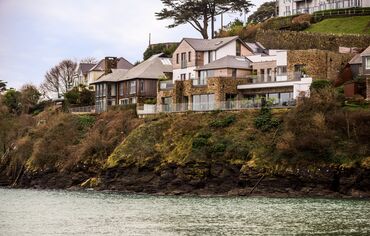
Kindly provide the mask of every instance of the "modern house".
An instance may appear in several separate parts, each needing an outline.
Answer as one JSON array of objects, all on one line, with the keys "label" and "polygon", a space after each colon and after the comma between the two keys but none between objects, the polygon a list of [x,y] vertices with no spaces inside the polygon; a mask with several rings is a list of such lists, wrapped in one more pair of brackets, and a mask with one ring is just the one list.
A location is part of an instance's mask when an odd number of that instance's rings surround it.
[{"label": "modern house", "polygon": [[105,58],[101,60],[87,72],[87,85],[90,90],[95,90],[95,88],[92,84],[99,79],[102,75],[110,74],[112,69],[122,69],[127,70],[133,68],[133,66],[129,61],[122,57],[119,58],[115,57],[105,57]]},{"label": "modern house", "polygon": [[370,0],[278,0],[278,8],[279,16],[281,17],[298,14],[307,13],[311,14],[318,11],[336,9],[341,9],[359,7],[370,7]]},{"label": "modern house", "polygon": [[172,68],[171,59],[166,57],[162,54],[157,54],[149,58],[149,59],[130,69],[112,69],[110,73],[103,75],[96,81],[92,83],[96,88],[96,107],[97,111],[105,111],[110,106],[116,105],[141,104],[150,99],[155,101],[157,97],[157,91],[158,81],[172,79]]},{"label": "modern house", "polygon": [[240,106],[239,101],[250,101],[244,106],[253,106],[258,105],[262,98],[273,100],[275,104],[288,105],[299,96],[309,96],[309,88],[312,78],[302,78],[304,74],[300,71],[288,73],[288,52],[284,50],[267,50],[259,43],[244,43],[237,37],[229,37],[210,40],[196,39],[184,39],[173,55],[174,81],[161,81],[158,92],[157,103],[160,111],[210,110],[217,109],[231,109],[235,106]]}]

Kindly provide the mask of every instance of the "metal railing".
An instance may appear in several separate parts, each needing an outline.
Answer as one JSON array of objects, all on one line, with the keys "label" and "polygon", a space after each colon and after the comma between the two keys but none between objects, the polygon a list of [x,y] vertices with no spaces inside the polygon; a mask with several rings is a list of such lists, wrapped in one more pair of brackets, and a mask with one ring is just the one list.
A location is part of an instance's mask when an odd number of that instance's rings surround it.
[{"label": "metal railing", "polygon": [[331,3],[323,3],[316,6],[310,7],[305,7],[291,10],[293,15],[298,14],[308,13],[311,14],[318,11],[330,10],[343,9],[349,8],[362,7],[362,1],[346,0],[340,0],[342,1],[338,1]]},{"label": "metal railing", "polygon": [[248,76],[248,79],[250,79],[251,83],[267,83],[280,82],[289,81],[300,80],[305,75],[301,72],[292,72],[294,73],[290,73],[270,74],[266,74],[254,75]]},{"label": "metal railing", "polygon": [[70,113],[95,113],[96,111],[96,106],[94,105],[95,106],[90,106],[78,107],[70,108],[68,109]]},{"label": "metal railing", "polygon": [[172,80],[168,80],[166,81],[160,81],[160,90],[169,90],[174,88],[174,84]]},{"label": "metal railing", "polygon": [[203,86],[207,85],[207,78],[199,79],[200,78],[196,79],[195,78],[191,79],[192,81],[192,85],[195,86]]},{"label": "metal railing", "polygon": [[296,101],[293,99],[286,100],[257,98],[255,99],[247,99],[231,101],[216,102],[210,103],[196,103],[192,104],[186,103],[173,104],[157,105],[151,105],[151,109],[144,109],[143,106],[138,107],[137,111],[138,115],[148,115],[162,113],[178,113],[190,111],[201,112],[207,112],[219,110],[224,111],[241,110],[261,108],[262,104],[269,104],[275,108],[287,108],[292,107],[296,105]]}]

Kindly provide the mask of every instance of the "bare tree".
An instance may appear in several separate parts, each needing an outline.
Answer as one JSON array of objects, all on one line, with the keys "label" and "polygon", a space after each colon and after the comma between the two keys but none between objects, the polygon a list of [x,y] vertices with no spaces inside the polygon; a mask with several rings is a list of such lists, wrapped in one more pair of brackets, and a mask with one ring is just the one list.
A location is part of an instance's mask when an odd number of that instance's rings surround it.
[{"label": "bare tree", "polygon": [[71,60],[64,60],[52,68],[45,74],[45,78],[43,84],[41,85],[41,89],[44,93],[51,92],[57,93],[58,97],[59,98],[60,98],[62,94],[66,93],[72,86],[73,81],[73,77],[77,66],[77,64]]},{"label": "bare tree", "polygon": [[85,57],[87,58],[83,58],[80,62],[81,63],[96,64],[98,63],[98,60],[94,57]]}]

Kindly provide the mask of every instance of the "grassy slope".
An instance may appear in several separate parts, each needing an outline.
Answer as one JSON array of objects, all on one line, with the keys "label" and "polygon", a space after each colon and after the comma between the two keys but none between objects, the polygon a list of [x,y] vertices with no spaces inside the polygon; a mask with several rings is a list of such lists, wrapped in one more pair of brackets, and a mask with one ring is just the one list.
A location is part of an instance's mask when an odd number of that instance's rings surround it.
[{"label": "grassy slope", "polygon": [[345,34],[370,34],[370,16],[357,16],[355,17],[351,17],[337,18],[327,19],[315,24],[314,24],[309,28],[305,31],[312,32],[326,33]]}]

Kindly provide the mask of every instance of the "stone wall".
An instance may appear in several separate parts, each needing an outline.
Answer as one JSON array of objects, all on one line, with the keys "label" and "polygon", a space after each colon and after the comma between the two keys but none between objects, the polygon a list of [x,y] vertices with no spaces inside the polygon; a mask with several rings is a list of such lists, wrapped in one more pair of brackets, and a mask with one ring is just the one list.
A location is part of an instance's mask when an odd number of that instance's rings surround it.
[{"label": "stone wall", "polygon": [[294,73],[294,66],[300,64],[304,65],[307,74],[315,80],[318,79],[327,79],[331,81],[337,80],[340,75],[340,72],[344,69],[348,62],[352,59],[355,54],[347,53],[349,54],[342,54],[335,52],[324,50],[310,49],[312,50],[296,50],[288,51],[288,73]]},{"label": "stone wall", "polygon": [[178,104],[184,102],[182,97],[188,97],[189,107],[192,103],[192,95],[211,94],[215,94],[215,103],[221,102],[226,100],[226,94],[231,94],[240,95],[237,86],[239,85],[248,83],[248,79],[239,78],[235,79],[227,77],[217,77],[215,78],[209,78],[207,81],[207,85],[201,86],[195,86],[192,84],[192,80],[180,81],[176,81],[173,90],[162,90],[158,92],[157,100],[158,104],[162,104],[162,98],[167,97],[172,97],[172,102]]},{"label": "stone wall", "polygon": [[306,32],[286,31],[264,30],[258,30],[256,37],[256,41],[262,43],[266,48],[277,49],[299,50],[314,49],[329,50],[334,51],[338,51],[339,47],[356,47],[366,49],[369,45],[370,39],[370,35],[342,35],[330,34],[318,33]]}]

